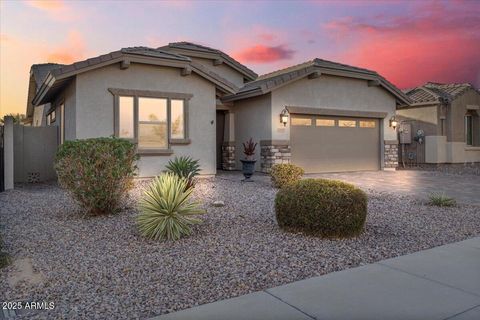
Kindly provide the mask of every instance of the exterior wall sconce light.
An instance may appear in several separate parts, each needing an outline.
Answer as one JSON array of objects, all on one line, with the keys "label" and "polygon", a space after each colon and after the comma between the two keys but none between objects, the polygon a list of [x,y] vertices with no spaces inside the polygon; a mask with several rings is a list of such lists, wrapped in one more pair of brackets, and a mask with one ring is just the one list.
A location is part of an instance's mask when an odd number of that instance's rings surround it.
[{"label": "exterior wall sconce light", "polygon": [[389,126],[393,128],[395,130],[398,125],[398,121],[396,120],[395,116],[392,116],[389,121]]},{"label": "exterior wall sconce light", "polygon": [[284,108],[281,113],[280,116],[280,121],[285,127],[288,122],[289,117],[289,113],[287,109],[285,108]]}]

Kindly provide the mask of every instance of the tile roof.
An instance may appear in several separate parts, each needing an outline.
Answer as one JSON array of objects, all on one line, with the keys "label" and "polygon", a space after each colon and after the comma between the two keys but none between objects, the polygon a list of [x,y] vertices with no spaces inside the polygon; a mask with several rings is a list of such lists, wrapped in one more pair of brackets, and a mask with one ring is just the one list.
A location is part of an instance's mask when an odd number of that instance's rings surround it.
[{"label": "tile roof", "polygon": [[[153,58],[166,59],[176,61],[186,66],[193,70],[230,94],[235,92],[239,89],[237,86],[210,70],[197,63],[193,62],[189,57],[164,50],[145,47],[127,47],[110,53],[91,58],[68,65],[62,65],[48,64],[43,67],[37,67],[42,65],[36,65],[32,66],[32,71],[41,74],[39,85],[39,91],[33,100],[35,104],[43,103],[46,92],[53,90],[60,86],[71,77],[81,72],[103,66],[106,64],[118,62],[124,58],[128,60],[133,60],[137,55],[143,58]],[[51,79],[55,83],[48,83]],[[141,64],[144,59],[140,60]]]},{"label": "tile roof", "polygon": [[63,64],[51,63],[46,63],[42,64],[35,64],[31,66],[31,73],[33,74],[35,82],[37,86],[37,88],[39,88],[47,76],[49,72],[55,69],[58,69],[64,66]]},{"label": "tile roof", "polygon": [[159,49],[174,48],[188,50],[196,51],[218,55],[224,59],[229,62],[234,66],[239,69],[252,80],[257,78],[259,76],[255,72],[239,62],[224,52],[220,50],[190,42],[183,41],[181,42],[176,42],[170,43],[166,46],[158,48]]},{"label": "tile roof", "polygon": [[469,89],[473,89],[476,90],[471,84],[467,83],[459,83],[445,84],[430,82],[428,82],[423,85],[409,90],[405,93],[414,101],[412,102],[420,104],[431,103],[437,103],[443,100],[447,101],[451,101],[459,96]]},{"label": "tile roof", "polygon": [[63,74],[78,70],[117,58],[125,54],[130,54],[150,57],[159,58],[163,58],[176,60],[189,62],[191,59],[187,57],[162,50],[138,46],[140,47],[131,47],[123,48],[119,50],[95,57],[80,61],[74,63],[69,65],[63,65],[59,68],[52,70],[51,74],[56,77]]}]

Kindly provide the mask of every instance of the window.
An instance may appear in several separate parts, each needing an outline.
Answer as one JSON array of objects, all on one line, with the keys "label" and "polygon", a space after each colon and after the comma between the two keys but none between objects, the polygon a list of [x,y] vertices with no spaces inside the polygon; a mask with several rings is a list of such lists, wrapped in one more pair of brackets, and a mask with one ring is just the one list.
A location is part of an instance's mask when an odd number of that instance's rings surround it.
[{"label": "window", "polygon": [[108,89],[114,95],[116,103],[115,108],[115,135],[122,138],[125,138],[137,143],[140,152],[168,154],[172,152],[168,147],[172,144],[187,144],[191,141],[188,138],[188,119],[187,114],[188,101],[193,95],[178,93],[168,93],[152,91],[120,89]]},{"label": "window", "polygon": [[362,128],[375,128],[376,126],[376,121],[372,120],[360,120],[359,123],[359,127]]},{"label": "window", "polygon": [[326,126],[331,127],[335,126],[335,120],[333,119],[316,119],[316,126]]},{"label": "window", "polygon": [[339,127],[356,127],[356,121],[354,120],[338,120],[338,123]]},{"label": "window", "polygon": [[46,119],[47,125],[49,125],[53,124],[56,120],[56,111],[54,110],[52,111],[51,112],[47,114]]},{"label": "window", "polygon": [[138,101],[139,118],[138,125],[138,145],[139,149],[168,149],[168,137],[167,114],[167,99],[151,98],[139,98]]},{"label": "window", "polygon": [[471,115],[466,115],[465,118],[465,139],[466,145],[471,146],[473,145],[473,119]]},{"label": "window", "polygon": [[312,119],[310,118],[302,118],[294,117],[293,119],[292,117],[291,124],[294,126],[311,126],[312,124]]},{"label": "window", "polygon": [[184,108],[184,100],[172,99],[171,102],[171,112],[170,135],[172,139],[185,139],[185,126],[184,115],[185,111]]},{"label": "window", "polygon": [[134,97],[127,97],[121,96],[123,97],[119,97],[119,123],[118,136],[122,138],[130,139],[134,139]]}]

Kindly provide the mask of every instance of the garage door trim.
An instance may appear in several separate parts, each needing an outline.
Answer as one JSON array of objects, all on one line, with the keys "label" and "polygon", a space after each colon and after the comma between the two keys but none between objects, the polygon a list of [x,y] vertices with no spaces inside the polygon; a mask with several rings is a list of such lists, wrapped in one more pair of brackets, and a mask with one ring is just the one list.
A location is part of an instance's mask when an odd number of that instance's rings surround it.
[{"label": "garage door trim", "polygon": [[320,115],[325,116],[338,116],[345,117],[366,118],[370,118],[383,119],[387,117],[388,113],[386,112],[364,111],[333,109],[318,108],[304,107],[290,106],[286,106],[286,108],[290,114]]}]

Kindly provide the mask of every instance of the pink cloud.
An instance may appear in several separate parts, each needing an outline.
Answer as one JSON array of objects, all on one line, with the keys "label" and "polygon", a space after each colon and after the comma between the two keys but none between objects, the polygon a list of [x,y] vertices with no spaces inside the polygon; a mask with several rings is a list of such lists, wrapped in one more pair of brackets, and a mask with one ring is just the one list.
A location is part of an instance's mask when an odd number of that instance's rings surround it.
[{"label": "pink cloud", "polygon": [[350,46],[342,56],[343,61],[375,70],[402,88],[419,85],[427,81],[448,82],[471,82],[480,87],[480,60],[478,56],[480,49],[480,5],[473,2],[466,2],[461,5],[453,4],[448,9],[444,3],[434,2],[415,6],[415,11],[407,16],[378,16],[374,19],[369,19],[365,21],[349,17],[332,21],[324,26],[334,39],[338,41],[351,42]]},{"label": "pink cloud", "polygon": [[43,59],[49,62],[62,63],[68,64],[85,58],[86,51],[86,47],[84,37],[80,32],[73,30],[68,33],[67,37],[65,42],[56,47],[52,49],[48,48],[42,53]]},{"label": "pink cloud", "polygon": [[30,6],[35,8],[38,9],[49,12],[62,10],[65,9],[65,3],[61,0],[25,0],[25,3]]},{"label": "pink cloud", "polygon": [[287,60],[292,59],[295,52],[294,50],[288,48],[284,45],[272,46],[268,46],[260,44],[257,44],[235,52],[232,56],[236,59],[243,62],[264,63],[275,62],[281,60]]},{"label": "pink cloud", "polygon": [[75,10],[71,7],[71,3],[68,3],[62,0],[24,0],[24,3],[29,7],[42,12],[47,17],[53,20],[64,22],[70,22],[73,20],[77,20],[85,15],[83,11]]}]

